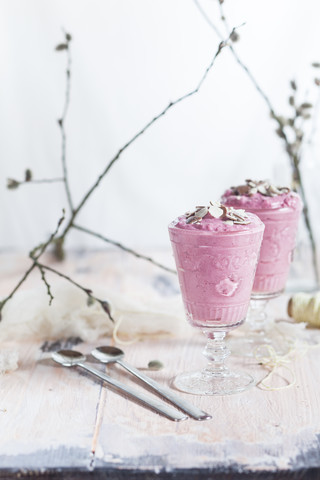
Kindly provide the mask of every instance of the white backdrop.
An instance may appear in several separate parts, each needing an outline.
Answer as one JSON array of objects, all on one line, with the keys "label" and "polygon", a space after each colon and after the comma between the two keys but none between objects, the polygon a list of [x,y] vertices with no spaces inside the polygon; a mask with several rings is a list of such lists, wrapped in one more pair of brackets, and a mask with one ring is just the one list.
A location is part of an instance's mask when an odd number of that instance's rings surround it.
[{"label": "white backdrop", "polygon": [[[0,0],[0,31],[1,87],[0,131],[1,185],[0,245],[2,249],[15,248],[29,249],[52,232],[66,202],[62,185],[25,185],[14,191],[6,190],[6,178],[22,179],[26,168],[31,168],[36,179],[61,176],[60,134],[57,122],[63,109],[65,82],[65,54],[54,52],[54,46],[63,40],[62,27],[72,34],[72,85],[70,110],[66,125],[68,138],[67,156],[72,194],[76,205],[118,149],[171,101],[193,89],[200,80],[220,41],[190,0]],[[263,101],[229,51],[224,49],[199,93],[178,105],[126,150],[82,211],[78,223],[135,248],[168,246],[167,225],[172,218],[192,207],[218,198],[225,188],[248,178],[266,178],[286,183],[289,176],[288,162],[281,141],[274,133],[275,126]],[[241,40],[235,46],[279,112],[288,113],[289,80],[295,78],[304,98],[314,96],[312,62],[320,60],[320,3],[316,0],[225,0],[224,6],[230,25],[247,24],[240,29]],[[100,241],[74,231],[67,241],[70,247],[105,247]],[[214,0],[198,0],[213,22],[220,27],[218,2]],[[304,170],[309,179],[318,180],[311,171],[317,159],[319,143],[315,143],[313,149],[307,152]]]}]

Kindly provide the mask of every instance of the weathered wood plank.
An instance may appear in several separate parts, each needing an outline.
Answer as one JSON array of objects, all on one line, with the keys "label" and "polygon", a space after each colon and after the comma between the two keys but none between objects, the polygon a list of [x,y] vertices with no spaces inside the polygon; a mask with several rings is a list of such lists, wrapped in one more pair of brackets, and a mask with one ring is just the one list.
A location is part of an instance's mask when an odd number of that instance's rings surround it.
[{"label": "weathered wood plank", "polygon": [[40,345],[34,344],[24,344],[19,347],[21,362],[20,368],[16,371],[0,377],[0,469],[16,467],[37,468],[70,467],[70,463],[76,467],[89,467],[91,462],[92,440],[96,422],[96,412],[101,392],[100,384],[70,369],[59,367],[50,359],[50,354],[41,352]]},{"label": "weathered wood plank", "polygon": [[[0,377],[0,478],[19,478],[23,477],[79,479],[166,479],[171,478],[187,480],[197,478],[210,479],[320,479],[320,375],[319,370],[320,350],[311,350],[292,364],[297,377],[296,385],[283,391],[264,391],[256,387],[242,394],[222,397],[200,397],[179,393],[214,416],[208,422],[198,422],[192,419],[176,424],[131,401],[109,389],[101,388],[101,382],[88,375],[54,365],[50,359],[50,351],[62,345],[36,341],[29,343],[13,344],[20,349],[21,365],[18,371]],[[92,282],[110,287],[116,285],[120,292],[128,293],[134,282],[143,291],[151,286],[163,295],[164,301],[176,292],[176,283],[164,275],[159,275],[148,265],[145,269],[139,261],[124,262],[121,256],[100,253],[88,258],[72,258],[63,268],[74,273],[88,287]],[[159,359],[164,365],[164,370],[147,373],[164,385],[169,385],[173,376],[187,369],[193,370],[202,367],[205,361],[201,354],[204,343],[202,334],[186,328],[185,336],[147,339],[124,347],[127,361],[139,368],[145,368],[150,360]],[[230,362],[260,378],[266,371],[253,360],[236,357]],[[108,369],[112,375],[145,391],[141,385],[119,367],[111,365]],[[0,278],[0,288],[2,292],[14,283],[21,267],[17,266],[16,273],[5,280]],[[282,298],[274,302],[274,309],[283,315],[286,301]],[[75,347],[88,354],[94,345],[83,343]],[[127,276],[121,275],[125,263]],[[29,286],[37,280],[32,276]],[[103,365],[95,364],[98,368],[105,369]]]},{"label": "weathered wood plank", "polygon": [[[133,470],[150,473],[191,470],[223,472],[260,471],[297,473],[302,470],[320,467],[319,446],[320,417],[319,398],[312,390],[312,380],[317,374],[318,355],[315,350],[309,357],[303,358],[297,386],[283,392],[266,392],[256,389],[241,394],[228,397],[200,397],[186,396],[199,406],[213,414],[213,421],[199,423],[191,420],[176,425],[108,390],[96,450],[95,469],[103,471]],[[8,393],[1,401],[18,399],[8,412],[10,421],[5,424],[0,416],[1,436],[0,445],[2,470],[10,468],[51,469],[55,467],[64,468],[89,469],[92,458],[90,454],[92,444],[94,423],[87,390],[95,381],[66,369],[52,366],[38,355],[37,365],[30,369],[30,349],[26,357],[26,368],[16,372],[19,376],[20,394],[16,395],[14,389],[0,388]],[[151,352],[160,355],[166,351],[174,352],[172,360],[167,354],[168,361],[173,361],[187,347],[181,343],[171,346],[172,341],[161,340],[127,347],[128,361],[140,367],[146,364]],[[179,371],[175,363],[170,364],[162,372],[149,372],[155,379],[167,383],[173,372]],[[197,342],[193,339],[188,343],[189,359],[199,354],[199,348],[202,341],[200,336]],[[114,368],[112,373],[130,382],[130,378]],[[85,413],[89,413],[91,425],[89,431]],[[91,346],[83,345],[82,350],[90,351]],[[53,403],[47,390],[56,397]],[[48,389],[48,381],[42,376],[50,376]],[[61,412],[61,402],[65,407]],[[43,419],[45,425],[39,425]]]},{"label": "weathered wood plank", "polygon": [[[213,420],[206,422],[198,422],[191,420],[173,425],[168,422],[161,421],[147,412],[141,415],[136,407],[123,400],[117,402],[111,401],[101,429],[99,459],[98,465],[105,463],[120,467],[125,465],[129,468],[139,465],[142,471],[147,468],[174,470],[186,468],[211,469],[232,468],[237,465],[238,471],[266,470],[271,472],[299,469],[309,467],[320,468],[320,456],[315,455],[319,450],[320,414],[320,396],[314,391],[315,387],[314,379],[318,377],[317,368],[319,353],[315,351],[309,356],[302,358],[296,366],[298,377],[297,386],[281,391],[266,392],[255,388],[238,395],[219,397],[198,397],[182,394],[213,415]],[[201,364],[200,352],[203,341],[201,336],[197,336],[197,341],[193,338],[186,343],[167,340],[139,344],[126,348],[128,361],[138,366],[146,365],[152,353],[165,361],[166,367],[162,372],[152,372],[153,377],[164,383],[169,383],[171,376],[187,367],[193,369]],[[251,371],[261,376],[261,368],[255,366]]]}]

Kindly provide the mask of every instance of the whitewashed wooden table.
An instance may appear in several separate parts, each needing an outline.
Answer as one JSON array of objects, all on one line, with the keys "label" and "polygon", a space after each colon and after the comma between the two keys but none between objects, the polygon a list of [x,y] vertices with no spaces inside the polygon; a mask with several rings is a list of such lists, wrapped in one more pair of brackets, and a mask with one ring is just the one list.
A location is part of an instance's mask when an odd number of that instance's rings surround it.
[{"label": "whitewashed wooden table", "polygon": [[[162,417],[108,388],[100,381],[79,370],[61,367],[51,362],[51,351],[74,346],[75,340],[15,342],[13,338],[11,343],[0,347],[18,346],[21,358],[19,370],[0,376],[0,478],[123,479],[260,479],[320,479],[320,349],[311,350],[292,364],[297,377],[296,386],[280,391],[264,391],[256,387],[242,394],[218,397],[200,397],[179,393],[213,416],[212,420],[201,422],[190,419],[177,423]],[[194,369],[205,364],[201,352],[204,342],[203,335],[189,331],[183,337],[151,338],[125,347],[127,361],[139,368],[144,368],[152,358],[161,360],[165,366],[162,370],[147,373],[163,384],[169,386],[172,376],[186,369]],[[3,296],[14,282],[24,267],[23,260],[16,263],[13,257],[5,258],[0,286]],[[254,361],[237,357],[235,363],[260,378],[267,372]],[[143,387],[117,366],[106,367],[111,375],[144,391]],[[90,277],[97,274],[108,283],[108,272],[97,272],[83,269],[77,275],[90,286]],[[76,275],[84,258],[75,257],[63,268]],[[154,268],[148,268],[148,274],[158,279],[171,277]],[[79,343],[74,347],[88,354],[95,345]],[[133,269],[139,264],[121,257],[123,265]],[[106,264],[120,259],[115,255],[105,254]],[[278,300],[278,308],[285,310],[285,300]],[[38,280],[33,276],[26,288]],[[95,363],[95,367],[105,370],[103,365]]]}]

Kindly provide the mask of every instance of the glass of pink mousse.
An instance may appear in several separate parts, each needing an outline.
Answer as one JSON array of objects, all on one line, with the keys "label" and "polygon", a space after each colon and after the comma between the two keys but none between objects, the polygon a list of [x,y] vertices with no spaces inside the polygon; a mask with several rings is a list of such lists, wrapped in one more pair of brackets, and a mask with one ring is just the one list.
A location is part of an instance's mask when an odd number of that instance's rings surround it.
[{"label": "glass of pink mousse", "polygon": [[179,390],[193,394],[208,395],[221,395],[242,392],[254,384],[254,379],[246,373],[232,371],[225,365],[225,360],[230,354],[225,342],[225,336],[231,330],[239,326],[244,322],[248,308],[264,229],[264,225],[256,215],[222,205],[218,202],[211,203],[207,206],[200,206],[174,220],[169,226],[169,233],[175,259],[181,291],[187,318],[192,326],[203,331],[207,338],[207,344],[203,353],[209,362],[203,370],[179,374],[174,380],[174,384]]},{"label": "glass of pink mousse", "polygon": [[284,290],[292,259],[296,241],[296,235],[302,207],[302,202],[298,194],[293,192],[288,187],[276,187],[265,181],[246,180],[245,186],[232,187],[224,193],[221,201],[231,207],[244,209],[257,215],[265,225],[265,230],[253,286],[250,314],[248,319],[253,330],[263,333],[266,317],[265,308],[267,301],[280,295]]}]

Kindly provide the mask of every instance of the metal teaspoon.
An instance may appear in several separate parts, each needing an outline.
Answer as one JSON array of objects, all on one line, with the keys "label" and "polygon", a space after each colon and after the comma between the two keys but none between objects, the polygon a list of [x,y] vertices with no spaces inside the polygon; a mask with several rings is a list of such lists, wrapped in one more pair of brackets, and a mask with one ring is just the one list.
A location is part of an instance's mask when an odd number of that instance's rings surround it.
[{"label": "metal teaspoon", "polygon": [[205,412],[178,396],[172,391],[164,387],[132,366],[123,361],[124,353],[121,349],[111,346],[102,346],[94,349],[91,353],[95,358],[103,363],[107,363],[116,362],[152,388],[156,392],[177,406],[183,411],[192,417],[197,420],[207,420],[213,418],[209,414]]},{"label": "metal teaspoon", "polygon": [[189,418],[167,405],[152,399],[136,390],[114,379],[100,371],[86,364],[86,358],[82,353],[72,350],[61,350],[52,353],[52,357],[55,362],[67,367],[77,366],[82,368],[123,392],[129,395],[133,398],[139,400],[142,404],[151,408],[157,412],[165,416],[171,420],[180,421]]}]

